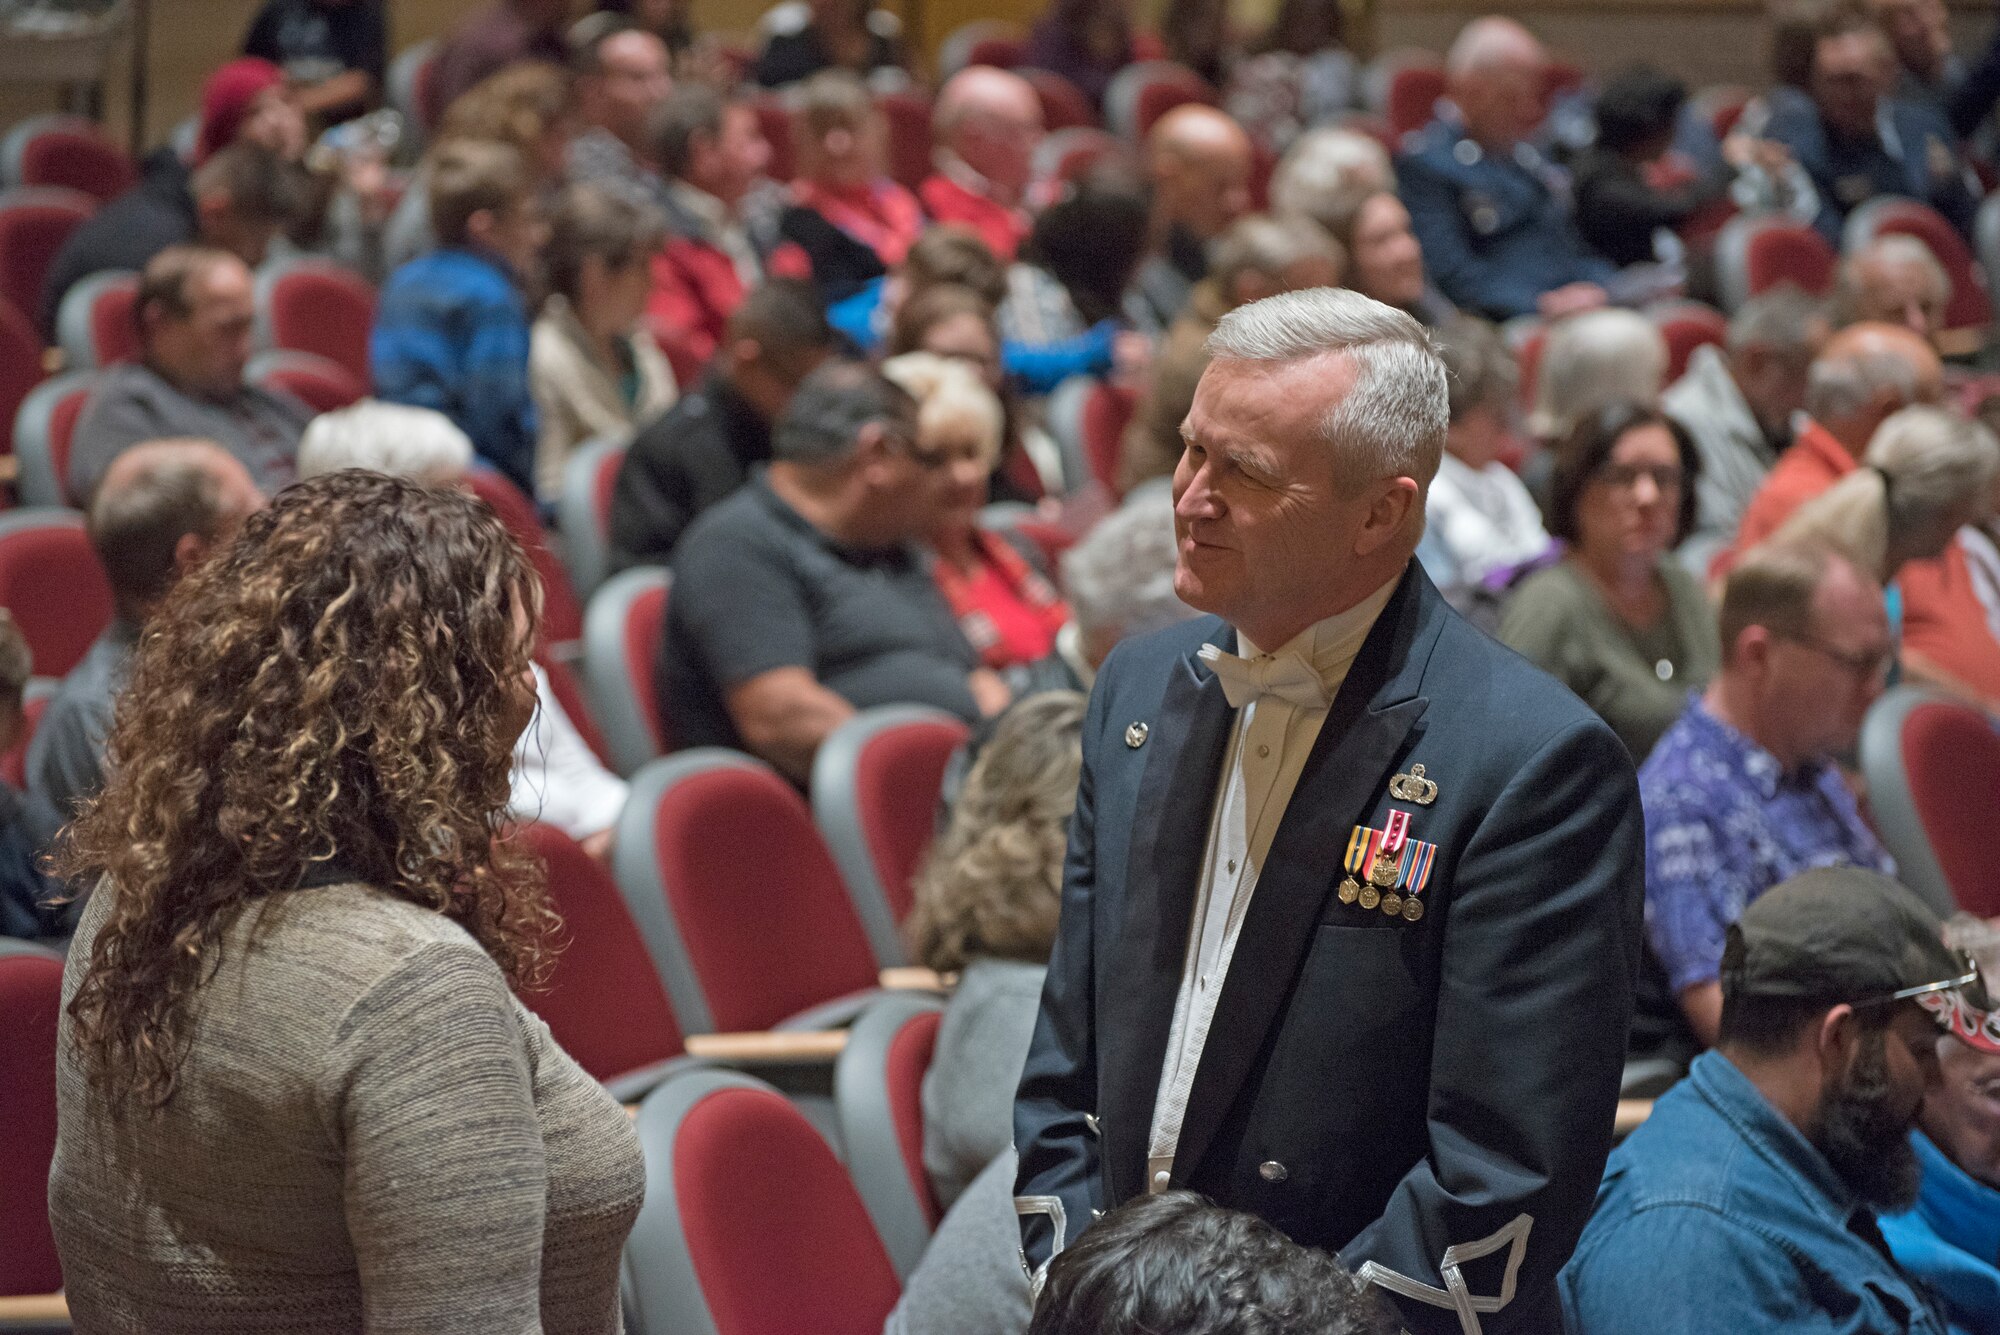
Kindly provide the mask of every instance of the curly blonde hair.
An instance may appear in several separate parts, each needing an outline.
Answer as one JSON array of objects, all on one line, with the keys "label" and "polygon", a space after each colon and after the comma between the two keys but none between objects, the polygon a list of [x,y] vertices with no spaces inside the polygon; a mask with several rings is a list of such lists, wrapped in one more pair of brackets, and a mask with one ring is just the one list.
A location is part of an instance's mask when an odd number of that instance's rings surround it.
[{"label": "curly blonde hair", "polygon": [[1059,691],[1029,696],[1005,715],[969,773],[944,833],[936,841],[919,875],[908,929],[914,957],[941,974],[958,971],[975,957],[990,956],[1045,964],[1053,946],[1059,916],[1062,869],[1068,823],[1074,808],[1081,761],[1080,738],[1086,700],[1079,692]]},{"label": "curly blonde hair", "polygon": [[221,935],[248,904],[299,888],[326,866],[460,923],[518,985],[535,981],[555,922],[534,863],[499,840],[515,740],[531,706],[525,683],[539,610],[539,585],[522,552],[492,512],[472,495],[360,471],[342,471],[295,485],[246,522],[234,541],[176,586],[139,641],[109,739],[108,785],[71,826],[56,859],[60,876],[113,898],[70,1008],[77,1047],[93,1084],[116,1109],[132,1101],[151,1111],[170,1101],[193,1028],[194,998],[220,962]]}]

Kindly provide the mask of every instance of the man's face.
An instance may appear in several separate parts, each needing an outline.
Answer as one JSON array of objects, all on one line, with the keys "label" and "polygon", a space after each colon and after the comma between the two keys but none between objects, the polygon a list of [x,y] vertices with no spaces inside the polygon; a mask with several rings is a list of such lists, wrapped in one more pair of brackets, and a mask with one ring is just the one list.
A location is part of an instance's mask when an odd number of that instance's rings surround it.
[{"label": "man's face", "polygon": [[1816,46],[1811,75],[1811,94],[1828,126],[1840,134],[1857,138],[1875,134],[1876,103],[1884,88],[1888,50],[1880,34],[1872,30],[1859,30],[1821,39]]},{"label": "man's face", "polygon": [[1806,1135],[1846,1184],[1871,1207],[1882,1213],[1900,1212],[1915,1202],[1921,1170],[1907,1139],[1927,1090],[1937,1082],[1937,1026],[1928,1013],[1913,1003],[1898,1003],[1884,1028],[1859,1031],[1844,1067],[1833,1074]]},{"label": "man's face", "polygon": [[2000,1188],[2000,1054],[1980,1051],[1955,1038],[1944,1038],[1938,1046],[1939,1084],[1927,1093],[1920,1123],[1927,1136],[1959,1167],[1989,1187]]},{"label": "man's face", "polygon": [[1249,186],[1253,158],[1247,142],[1203,142],[1163,155],[1157,186],[1161,207],[1169,220],[1178,223],[1199,240],[1212,240],[1251,209]]},{"label": "man's face", "polygon": [[[1173,477],[1177,547],[1175,593],[1193,608],[1221,616],[1241,629],[1291,623],[1294,609],[1324,602],[1326,586],[1350,565],[1369,503],[1367,493],[1347,496],[1338,482],[1332,447],[1318,438],[1321,420],[1353,387],[1357,369],[1347,355],[1334,353],[1278,364],[1218,359],[1204,372],[1182,434],[1187,445]],[[1281,646],[1257,642],[1267,652]]]},{"label": "man's face", "polygon": [[1733,377],[1768,440],[1781,443],[1790,439],[1789,424],[1794,414],[1803,408],[1812,357],[1811,351],[1785,350],[1751,346],[1733,359]]},{"label": "man's face", "polygon": [[254,311],[252,277],[247,267],[234,259],[207,264],[187,280],[187,314],[178,317],[157,309],[147,345],[150,359],[181,389],[202,398],[223,399],[234,395],[241,387],[244,369],[249,359]]},{"label": "man's face", "polygon": [[953,149],[973,170],[1001,189],[1016,195],[1026,187],[1032,174],[1032,157],[1043,136],[1042,109],[1030,90],[1022,89],[1023,97],[996,97],[969,111],[953,137]]},{"label": "man's face", "polygon": [[1795,639],[1773,637],[1769,652],[1766,691],[1769,717],[1784,749],[1803,758],[1823,758],[1847,752],[1857,740],[1864,716],[1885,685],[1893,644],[1881,592],[1844,563],[1834,563],[1815,596],[1806,634]]},{"label": "man's face", "polygon": [[836,188],[852,188],[868,184],[879,172],[881,129],[868,117],[851,118],[837,115],[811,126],[799,142],[798,175],[824,185]]},{"label": "man's face", "polygon": [[869,525],[883,545],[915,539],[933,527],[950,493],[953,456],[949,452],[919,443],[914,416],[907,420],[871,424],[863,430],[876,433],[880,442],[869,470]]},{"label": "man's face", "polygon": [[305,118],[290,91],[281,85],[264,90],[257,96],[238,133],[238,139],[261,147],[288,162],[295,162],[302,158],[307,147],[308,129]]},{"label": "man's face", "polygon": [[1944,327],[1949,291],[1937,272],[1919,261],[1900,259],[1873,259],[1861,265],[1858,275],[1859,308],[1854,318],[1901,325],[1930,342]]},{"label": "man's face", "polygon": [[611,133],[629,144],[642,141],[650,115],[672,90],[668,52],[659,38],[646,31],[632,30],[607,39],[600,48],[602,70],[594,82],[592,100],[597,119]]},{"label": "man's face", "polygon": [[1531,137],[1545,116],[1544,74],[1546,62],[1542,57],[1524,52],[1516,58],[1498,62],[1464,77],[1453,86],[1454,99],[1462,112],[1469,136],[1490,151],[1506,150]]}]

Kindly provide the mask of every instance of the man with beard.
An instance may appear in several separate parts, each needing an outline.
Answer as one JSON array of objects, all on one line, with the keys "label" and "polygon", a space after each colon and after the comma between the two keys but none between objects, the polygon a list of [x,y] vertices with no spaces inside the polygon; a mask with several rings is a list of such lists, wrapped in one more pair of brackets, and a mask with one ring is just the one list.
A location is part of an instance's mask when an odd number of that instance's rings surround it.
[{"label": "man with beard", "polygon": [[1907,1209],[1916,1200],[1920,1167],[1907,1137],[1927,1088],[1936,1086],[1939,1021],[1922,998],[1960,990],[1975,1007],[1987,1004],[1975,965],[1942,945],[1939,919],[1909,891],[1879,874],[1856,868],[1822,868],[1800,874],[1753,902],[1729,932],[1721,969],[1723,1004],[1718,1047],[1696,1059],[1687,1079],[1662,1097],[1651,1116],[1611,1157],[1590,1223],[1559,1281],[1567,1328],[1597,1335],[1708,1335],[1724,1331],[1836,1330],[1846,1335],[1943,1335],[1948,1327],[1924,1288],[1891,1259],[1875,1216]]}]

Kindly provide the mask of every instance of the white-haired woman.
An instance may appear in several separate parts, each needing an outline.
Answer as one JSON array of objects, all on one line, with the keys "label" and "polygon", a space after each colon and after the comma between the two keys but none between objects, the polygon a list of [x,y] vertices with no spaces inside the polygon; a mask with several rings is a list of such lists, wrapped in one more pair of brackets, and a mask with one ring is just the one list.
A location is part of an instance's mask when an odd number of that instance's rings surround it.
[{"label": "white-haired woman", "polygon": [[[509,813],[520,821],[540,820],[562,829],[596,857],[608,858],[614,826],[627,798],[628,786],[602,764],[564,710],[543,665],[534,663],[538,708],[516,746]],[[448,417],[431,409],[370,400],[314,417],[301,438],[297,462],[301,479],[346,469],[365,469],[441,486],[459,485],[475,456],[470,439]]]},{"label": "white-haired woman", "polygon": [[1047,658],[1068,615],[1067,605],[1026,553],[1002,535],[981,527],[978,521],[1002,447],[1006,416],[999,400],[967,361],[914,351],[889,359],[882,373],[907,391],[918,403],[917,455],[930,465],[938,491],[934,522],[926,540],[934,555],[933,576],[965,635],[989,669],[1022,667]]},{"label": "white-haired woman", "polygon": [[1546,444],[1562,440],[1592,415],[1614,402],[1654,406],[1664,386],[1668,364],[1668,350],[1659,328],[1642,314],[1617,308],[1605,308],[1575,315],[1559,321],[1549,329],[1536,372],[1533,409],[1527,424],[1530,433]]}]

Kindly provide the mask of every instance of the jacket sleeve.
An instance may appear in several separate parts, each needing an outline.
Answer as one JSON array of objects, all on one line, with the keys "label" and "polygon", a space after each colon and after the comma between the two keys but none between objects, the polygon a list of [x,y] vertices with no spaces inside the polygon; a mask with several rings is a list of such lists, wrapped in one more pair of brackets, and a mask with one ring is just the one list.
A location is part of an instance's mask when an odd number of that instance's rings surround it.
[{"label": "jacket sleeve", "polygon": [[[680,352],[682,360],[674,366],[677,377],[690,369],[705,366],[715,353],[717,344],[704,317],[704,305],[696,296],[693,276],[675,259],[671,241],[652,259],[651,286],[644,317],[661,349]],[[691,376],[682,383],[693,384]]]},{"label": "jacket sleeve", "polygon": [[1546,1295],[1578,1241],[1608,1156],[1641,949],[1643,821],[1634,773],[1621,743],[1599,721],[1588,718],[1561,730],[1527,760],[1490,809],[1459,863],[1447,911],[1433,1043],[1428,1119],[1431,1154],[1398,1183],[1382,1215],[1342,1250],[1356,1276],[1393,1294],[1413,1335],[1503,1335],[1525,1329],[1543,1303],[1510,1303],[1516,1292]]},{"label": "jacket sleeve", "polygon": [[1454,304],[1500,321],[1537,311],[1541,292],[1533,278],[1477,254],[1470,243],[1464,218],[1451,183],[1415,154],[1399,158],[1396,167],[1399,193],[1411,217],[1413,229],[1421,245],[1426,268],[1437,285]]},{"label": "jacket sleeve", "polygon": [[[1088,1226],[1093,1210],[1102,1206],[1098,1140],[1091,1122],[1098,1088],[1094,1027],[1095,848],[1093,754],[1104,730],[1108,681],[1101,675],[1086,717],[1082,767],[1064,870],[1060,924],[1014,1110],[1014,1139],[1020,1161],[1015,1189],[1026,1264],[1036,1271]],[[1119,655],[1115,653],[1104,665],[1107,673]]]}]

